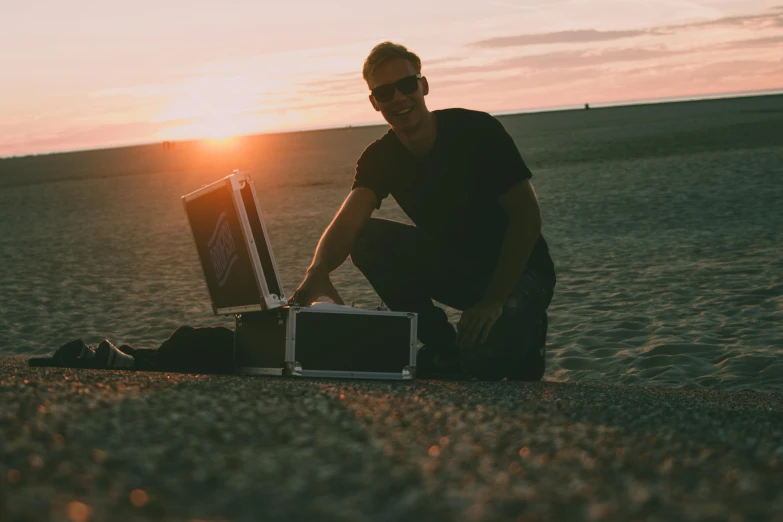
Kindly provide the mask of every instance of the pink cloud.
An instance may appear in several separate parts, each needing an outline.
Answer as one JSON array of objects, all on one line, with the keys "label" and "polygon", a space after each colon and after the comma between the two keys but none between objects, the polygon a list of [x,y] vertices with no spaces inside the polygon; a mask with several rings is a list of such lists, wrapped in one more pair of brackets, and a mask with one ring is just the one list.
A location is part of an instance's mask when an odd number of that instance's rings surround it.
[{"label": "pink cloud", "polygon": [[722,45],[723,48],[732,49],[777,46],[783,43],[783,35],[776,36],[748,39],[728,42]]},{"label": "pink cloud", "polygon": [[618,31],[602,31],[591,29],[560,31],[545,33],[528,33],[510,36],[497,37],[468,43],[467,47],[496,48],[551,44],[569,44],[613,41],[647,35],[663,35],[682,30],[724,27],[746,28],[783,27],[783,6],[777,6],[768,12],[759,14],[724,17],[711,20],[656,27],[640,30]]},{"label": "pink cloud", "polygon": [[491,38],[471,43],[469,46],[485,48],[489,48],[566,43],[580,43],[606,41],[611,41],[645,35],[649,31],[601,31],[589,29],[587,30],[576,30],[534,34],[525,34],[513,36]]},{"label": "pink cloud", "polygon": [[783,27],[783,6],[777,6],[766,13],[751,15],[745,15],[725,17],[712,20],[667,26],[659,29],[669,29],[667,30],[713,27],[737,27],[741,28],[745,27],[749,28],[763,26],[770,26]]}]

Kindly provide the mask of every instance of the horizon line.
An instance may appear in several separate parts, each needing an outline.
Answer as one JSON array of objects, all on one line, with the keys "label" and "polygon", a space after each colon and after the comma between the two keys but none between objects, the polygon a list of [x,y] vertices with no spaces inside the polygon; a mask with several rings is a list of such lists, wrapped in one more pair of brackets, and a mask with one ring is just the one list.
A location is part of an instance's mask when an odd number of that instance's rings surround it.
[{"label": "horizon line", "polygon": [[[705,94],[689,96],[671,96],[659,98],[601,102],[526,108],[487,112],[494,116],[507,116],[553,112],[564,112],[574,110],[584,110],[589,105],[590,109],[612,108],[674,103],[768,96],[783,95],[783,88],[748,91],[739,91]],[[35,156],[42,156],[58,154],[66,154],[156,145],[164,141],[172,143],[183,143],[204,141],[210,139],[206,137],[177,140],[147,141],[101,147],[72,149],[26,153],[21,155],[0,156],[0,160],[19,159]],[[288,134],[334,130],[362,127],[384,126],[389,124],[374,122],[360,122],[327,126],[294,128],[287,130],[278,130],[231,136],[229,139],[254,137],[258,136]]]}]

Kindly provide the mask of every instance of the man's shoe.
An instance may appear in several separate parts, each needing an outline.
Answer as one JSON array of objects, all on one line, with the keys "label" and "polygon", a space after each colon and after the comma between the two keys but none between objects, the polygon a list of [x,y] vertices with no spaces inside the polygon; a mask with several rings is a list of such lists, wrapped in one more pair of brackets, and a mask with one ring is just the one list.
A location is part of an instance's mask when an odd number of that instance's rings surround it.
[{"label": "man's shoe", "polygon": [[543,377],[545,369],[546,335],[548,324],[546,314],[537,320],[529,319],[526,327],[518,322],[512,322],[512,317],[502,317],[495,326],[487,342],[460,350],[461,367],[467,375],[478,380],[497,381],[505,379],[520,381],[538,381]]},{"label": "man's shoe", "polygon": [[540,381],[545,373],[546,363],[546,339],[548,328],[548,317],[545,312],[538,324],[538,337],[535,347],[528,349],[527,353],[515,361],[508,376],[509,380],[524,381]]},{"label": "man's shoe", "polygon": [[455,379],[464,378],[456,348],[440,350],[436,350],[426,344],[417,352],[416,367],[416,376],[419,378],[434,378]]}]

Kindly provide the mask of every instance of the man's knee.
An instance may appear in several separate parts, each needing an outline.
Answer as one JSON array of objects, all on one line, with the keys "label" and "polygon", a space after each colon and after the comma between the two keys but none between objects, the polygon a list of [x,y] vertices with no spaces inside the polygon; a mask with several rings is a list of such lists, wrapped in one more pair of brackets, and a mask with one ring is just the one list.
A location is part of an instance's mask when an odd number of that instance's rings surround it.
[{"label": "man's knee", "polygon": [[395,253],[399,253],[407,248],[406,244],[415,230],[412,226],[397,222],[378,218],[370,218],[359,233],[350,252],[351,261],[360,270],[391,262],[396,258]]},{"label": "man's knee", "polygon": [[357,236],[351,251],[350,256],[351,262],[358,268],[366,267],[377,259],[378,255],[377,249],[378,241],[378,232],[376,224],[377,218],[370,218]]}]

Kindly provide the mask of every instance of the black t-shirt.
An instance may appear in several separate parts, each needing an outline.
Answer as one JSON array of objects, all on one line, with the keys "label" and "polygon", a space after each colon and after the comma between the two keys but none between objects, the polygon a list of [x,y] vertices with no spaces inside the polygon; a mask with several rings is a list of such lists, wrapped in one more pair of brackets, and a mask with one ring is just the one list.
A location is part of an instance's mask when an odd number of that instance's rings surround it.
[{"label": "black t-shirt", "polygon": [[[508,221],[498,201],[500,196],[518,183],[532,177],[513,140],[498,120],[486,113],[461,109],[433,110],[438,130],[435,144],[426,158],[418,158],[409,152],[392,130],[368,146],[359,159],[352,189],[362,187],[373,189],[380,202],[390,194],[420,230],[467,260],[492,268],[497,262]],[[528,261],[527,267],[541,275],[554,276],[554,270],[544,238],[540,236]]]}]

